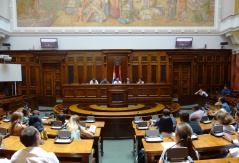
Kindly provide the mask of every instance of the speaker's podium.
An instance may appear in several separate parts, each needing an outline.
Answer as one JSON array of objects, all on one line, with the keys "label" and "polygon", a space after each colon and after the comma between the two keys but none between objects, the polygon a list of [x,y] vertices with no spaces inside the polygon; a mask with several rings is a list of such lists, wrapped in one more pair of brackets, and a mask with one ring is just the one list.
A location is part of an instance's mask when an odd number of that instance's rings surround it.
[{"label": "speaker's podium", "polygon": [[127,87],[119,86],[114,86],[116,87],[112,87],[108,88],[107,93],[107,106],[110,107],[127,107],[128,105],[128,89]]}]

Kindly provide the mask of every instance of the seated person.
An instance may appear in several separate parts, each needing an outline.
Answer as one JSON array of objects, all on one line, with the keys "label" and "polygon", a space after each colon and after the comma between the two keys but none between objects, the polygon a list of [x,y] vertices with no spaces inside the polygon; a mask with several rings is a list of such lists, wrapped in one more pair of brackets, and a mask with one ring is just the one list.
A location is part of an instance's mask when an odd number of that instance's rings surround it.
[{"label": "seated person", "polygon": [[202,90],[204,89],[199,89],[196,93],[195,91],[195,95],[198,95],[208,97],[208,94],[204,91]]},{"label": "seated person", "polygon": [[[166,108],[165,108],[162,113],[164,117],[165,116],[169,116],[171,119],[173,123],[173,132],[175,130],[177,122],[175,117],[172,116],[174,115],[172,115],[170,110]],[[158,126],[159,124],[160,118],[154,123],[152,119],[150,119],[151,126]]]},{"label": "seated person", "polygon": [[238,128],[239,130],[239,112],[238,110],[235,114],[235,116],[236,124],[234,126],[236,131],[239,132]]},{"label": "seated person", "polygon": [[180,122],[184,122],[188,124],[192,129],[194,134],[195,132],[198,136],[199,135],[203,134],[203,132],[201,128],[201,127],[198,122],[194,121],[190,121],[189,118],[189,113],[186,111],[180,111],[179,114]]},{"label": "seated person", "polygon": [[[186,123],[182,122],[182,123],[177,124],[175,132],[175,143],[177,143],[179,144],[175,145],[175,149],[177,147],[187,147],[188,149],[188,156],[190,156],[193,160],[197,160],[199,159],[199,155],[197,151],[196,151],[194,147],[191,139],[191,135],[193,134],[192,128]],[[165,148],[160,158],[159,162],[163,162],[164,160],[167,149],[168,148]],[[180,140],[184,140],[180,143],[178,143]]]},{"label": "seated person", "polygon": [[223,108],[222,107],[222,103],[220,102],[216,102],[214,105],[216,109],[216,110],[211,111],[213,110],[209,110],[209,114],[210,112],[211,116],[215,117],[213,118],[216,119],[218,118],[218,114],[221,112],[225,112],[227,111]]},{"label": "seated person", "polygon": [[226,101],[225,97],[220,97],[217,99],[219,100],[217,101],[222,103],[222,108],[223,108],[230,114],[231,114],[231,110],[229,106]]},{"label": "seated person", "polygon": [[193,113],[190,115],[189,120],[191,121],[195,121],[200,122],[200,121],[203,116],[207,116],[206,112],[202,110],[201,111],[198,105],[194,105],[192,109],[193,109]]},{"label": "seated person", "polygon": [[92,79],[89,84],[99,84],[97,80],[96,79]]},{"label": "seated person", "polygon": [[130,79],[128,78],[126,78],[126,84],[130,84]]},{"label": "seated person", "polygon": [[65,114],[63,113],[61,113],[57,115],[56,120],[58,120],[62,122],[62,124],[65,124]]},{"label": "seated person", "polygon": [[223,112],[218,114],[218,118],[216,123],[213,125],[223,125],[223,129],[224,131],[226,130],[231,131],[235,131],[235,127],[232,125],[229,124],[233,121],[233,117],[227,112]]},{"label": "seated person", "polygon": [[116,78],[116,81],[113,82],[113,84],[122,84],[122,82],[118,79],[120,78]]},{"label": "seated person", "polygon": [[144,82],[140,77],[137,83],[138,84],[144,84]]},{"label": "seated person", "polygon": [[23,118],[23,114],[20,112],[16,112],[18,111],[14,112],[11,116],[10,123],[11,123],[8,130],[11,136],[20,136],[21,132],[26,126],[24,125],[22,125]]},{"label": "seated person", "polygon": [[66,129],[70,131],[71,131],[71,137],[75,139],[81,139],[81,137],[92,138],[94,137],[94,135],[88,131],[86,130],[81,126],[80,125],[80,117],[77,115],[72,115],[70,118],[68,123],[67,124]]},{"label": "seated person", "polygon": [[23,121],[27,123],[28,125],[29,121],[30,111],[32,109],[28,108],[24,108],[22,109],[23,117]]},{"label": "seated person", "polygon": [[[170,110],[168,109],[164,109],[163,112],[163,116],[158,120],[154,123],[151,125],[156,126],[158,126],[159,132],[162,137],[173,137],[174,135],[174,127],[172,118],[170,116]],[[152,124],[152,121],[151,122]]]},{"label": "seated person", "polygon": [[[239,147],[238,149],[239,145],[239,132],[237,132],[237,138],[238,139],[232,139],[230,135],[226,133],[225,132],[223,138],[238,146],[237,148],[233,148],[229,149],[229,154],[228,152],[227,157],[239,157]],[[237,125],[239,121],[239,112],[238,110],[235,114],[236,125],[235,129],[237,130],[235,131],[238,131],[238,129]]]},{"label": "seated person", "polygon": [[22,144],[27,148],[19,150],[12,155],[11,160],[12,163],[27,163],[31,162],[44,163],[59,163],[59,161],[55,154],[51,152],[47,152],[41,148],[39,146],[41,139],[40,132],[39,134],[38,130],[31,126],[27,127],[23,130],[22,131],[20,135],[20,140]]},{"label": "seated person", "polygon": [[99,83],[102,84],[109,84],[109,83],[106,78],[106,77]]},{"label": "seated person", "polygon": [[34,127],[40,132],[42,140],[43,139],[48,139],[47,132],[43,125],[43,122],[41,118],[40,117],[40,112],[38,110],[34,110],[32,114],[29,118],[29,126],[33,126]]},{"label": "seated person", "polygon": [[231,92],[227,86],[225,85],[221,92],[221,94],[230,95],[231,93]]}]

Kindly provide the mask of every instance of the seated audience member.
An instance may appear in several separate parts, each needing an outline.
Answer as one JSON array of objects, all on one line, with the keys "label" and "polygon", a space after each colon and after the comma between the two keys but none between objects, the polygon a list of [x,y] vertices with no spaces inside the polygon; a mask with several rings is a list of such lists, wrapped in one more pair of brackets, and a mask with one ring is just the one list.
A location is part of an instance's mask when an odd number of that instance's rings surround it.
[{"label": "seated audience member", "polygon": [[24,108],[22,109],[23,117],[23,121],[28,124],[29,122],[30,110],[32,109],[28,108]]},{"label": "seated audience member", "polygon": [[63,113],[61,113],[57,115],[56,120],[62,121],[62,124],[65,124],[65,114]]},{"label": "seated audience member", "polygon": [[191,121],[195,121],[199,122],[203,116],[207,116],[206,112],[202,110],[201,111],[198,105],[194,105],[193,108],[193,113],[190,115],[189,120]]},{"label": "seated audience member", "polygon": [[222,107],[222,103],[220,102],[216,102],[214,105],[216,110],[212,111],[211,110],[209,111],[212,117],[213,115],[214,119],[217,119],[218,118],[218,114],[222,112],[226,112],[227,111],[223,108]]},{"label": "seated audience member", "polygon": [[29,126],[22,131],[20,135],[20,139],[21,143],[27,148],[19,150],[12,155],[11,160],[12,163],[59,163],[59,161],[55,154],[51,152],[47,152],[38,146],[41,140],[40,132],[39,134],[38,130],[31,126]]},{"label": "seated audience member", "polygon": [[105,77],[100,83],[101,84],[109,84],[109,83]]},{"label": "seated audience member", "polygon": [[137,83],[138,84],[144,84],[144,82],[140,77]]},{"label": "seated audience member", "polygon": [[94,137],[94,135],[88,131],[86,130],[81,126],[80,125],[80,117],[77,115],[72,115],[70,118],[68,123],[67,124],[66,129],[70,131],[71,131],[71,137],[75,139],[81,139],[81,137],[92,138]]},{"label": "seated audience member", "polygon": [[220,97],[217,99],[219,100],[217,101],[222,103],[222,108],[223,108],[230,114],[231,114],[231,110],[229,106],[226,102],[226,101],[225,97]]},{"label": "seated audience member", "polygon": [[238,110],[235,114],[235,117],[236,123],[234,127],[235,127],[235,130],[239,132],[238,128],[239,130],[239,112]]},{"label": "seated audience member", "polygon": [[113,82],[113,84],[122,84],[122,82],[118,79],[120,78],[116,78],[116,81]]},{"label": "seated audience member", "polygon": [[[192,128],[186,123],[182,122],[182,123],[177,124],[175,132],[175,143],[180,142],[178,141],[183,140],[182,142],[177,144],[175,147],[175,148],[180,147],[187,147],[188,149],[188,156],[190,156],[193,160],[197,160],[199,159],[199,155],[197,151],[196,151],[194,147],[191,139],[191,135],[193,134]],[[160,158],[159,162],[163,162],[165,157],[165,154],[167,150],[167,147],[163,152]]]},{"label": "seated audience member", "polygon": [[34,110],[32,114],[29,118],[29,126],[33,126],[34,127],[40,132],[42,140],[43,139],[48,139],[47,132],[43,125],[43,122],[39,115],[40,115],[40,112],[38,110]]},{"label": "seated audience member", "polygon": [[92,79],[89,84],[99,84],[97,80],[96,79]]},{"label": "seated audience member", "polygon": [[231,93],[231,92],[227,86],[224,86],[224,87],[221,92],[221,94],[230,95]]},{"label": "seated audience member", "polygon": [[[171,119],[173,123],[173,132],[175,130],[177,122],[175,117],[173,117],[173,115],[171,113],[170,109],[166,108],[165,108],[162,113],[164,117],[165,116],[168,117],[168,115]],[[159,124],[160,118],[155,122],[154,123],[152,119],[150,119],[151,126],[159,126]]]},{"label": "seated audience member", "polygon": [[10,123],[11,121],[10,127],[9,125],[9,130],[8,130],[11,136],[20,136],[21,132],[26,126],[24,125],[22,125],[23,118],[23,114],[20,112],[16,112],[18,111],[14,112],[11,116]]},{"label": "seated audience member", "polygon": [[170,137],[174,136],[174,132],[173,134],[174,130],[173,121],[171,117],[170,116],[170,110],[168,109],[164,109],[163,112],[163,116],[158,120],[154,123],[152,125],[152,119],[151,122],[152,126],[158,126],[159,131],[161,136],[164,137]]},{"label": "seated audience member", "polygon": [[208,94],[204,91],[202,90],[204,89],[199,89],[196,93],[195,91],[195,95],[198,95],[208,97]]},{"label": "seated audience member", "polygon": [[194,121],[190,121],[189,118],[189,113],[186,111],[180,111],[179,114],[180,122],[184,122],[188,124],[192,129],[194,134],[195,132],[198,136],[199,135],[203,134],[203,132],[198,122]]},{"label": "seated audience member", "polygon": [[226,131],[226,130],[230,131],[234,131],[235,129],[236,128],[232,125],[229,124],[233,121],[233,117],[227,112],[223,112],[218,114],[218,118],[216,123],[213,125],[223,125],[223,130]]},{"label": "seated audience member", "polygon": [[130,84],[130,79],[128,78],[126,78],[126,84]]}]

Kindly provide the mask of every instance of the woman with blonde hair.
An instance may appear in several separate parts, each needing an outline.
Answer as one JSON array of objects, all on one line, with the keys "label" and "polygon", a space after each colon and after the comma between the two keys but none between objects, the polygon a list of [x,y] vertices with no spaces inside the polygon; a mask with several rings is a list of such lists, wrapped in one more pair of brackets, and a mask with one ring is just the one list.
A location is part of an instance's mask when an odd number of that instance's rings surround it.
[{"label": "woman with blonde hair", "polygon": [[93,138],[94,136],[93,134],[83,128],[80,124],[80,117],[77,115],[72,115],[70,118],[68,123],[67,124],[66,129],[70,131],[71,131],[71,137],[75,139],[81,139],[81,136],[89,138]]},{"label": "woman with blonde hair", "polygon": [[218,118],[218,114],[223,112],[227,112],[226,111],[223,107],[222,109],[222,103],[221,102],[217,102],[213,105],[215,106],[215,110],[211,111],[212,110],[209,111],[210,115],[214,116],[214,119],[217,119]]},{"label": "woman with blonde hair", "polygon": [[214,124],[217,125],[223,125],[223,131],[227,131],[225,130],[231,131],[235,131],[235,127],[233,125],[229,125],[232,123],[233,119],[233,117],[227,112],[222,112],[218,114],[218,118],[216,123]]},{"label": "woman with blonde hair", "polygon": [[[175,132],[175,142],[178,143],[176,146],[174,147],[187,147],[188,151],[188,156],[189,156],[194,160],[198,160],[199,158],[198,152],[195,150],[192,142],[191,137],[193,133],[192,129],[187,123],[183,122],[177,125]],[[159,161],[163,161],[164,157],[165,159],[165,154],[167,150],[168,149],[165,149],[162,154]],[[178,142],[180,142],[179,144]]]},{"label": "woman with blonde hair", "polygon": [[20,112],[14,112],[11,116],[10,123],[11,121],[11,124],[9,128],[9,132],[11,136],[20,136],[21,132],[26,126],[22,125],[23,118],[23,114]]}]

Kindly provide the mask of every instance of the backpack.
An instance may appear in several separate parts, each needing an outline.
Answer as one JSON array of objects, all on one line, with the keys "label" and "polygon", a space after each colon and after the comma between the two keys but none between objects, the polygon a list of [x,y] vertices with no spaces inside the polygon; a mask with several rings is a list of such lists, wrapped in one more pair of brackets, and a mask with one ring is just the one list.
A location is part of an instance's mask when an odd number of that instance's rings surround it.
[{"label": "backpack", "polygon": [[137,157],[136,158],[136,162],[139,163],[145,163],[145,152],[142,148],[139,152]]}]

